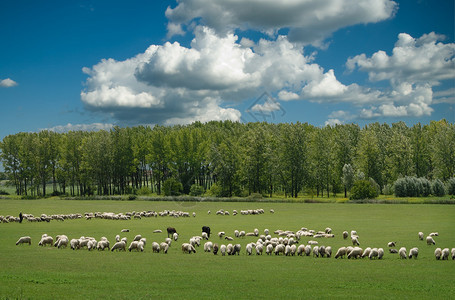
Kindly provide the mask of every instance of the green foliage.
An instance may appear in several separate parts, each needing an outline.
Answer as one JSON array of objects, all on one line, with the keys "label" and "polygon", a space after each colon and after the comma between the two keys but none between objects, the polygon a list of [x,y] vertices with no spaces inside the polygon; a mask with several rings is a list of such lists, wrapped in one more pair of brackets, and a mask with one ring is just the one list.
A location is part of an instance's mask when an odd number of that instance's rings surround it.
[{"label": "green foliage", "polygon": [[174,178],[168,178],[164,183],[163,187],[165,196],[176,196],[181,195],[181,194],[183,190],[183,186],[181,183],[181,182]]},{"label": "green foliage", "polygon": [[351,194],[350,199],[354,200],[369,199],[373,199],[378,196],[378,193],[376,188],[372,181],[368,180],[358,180],[356,181],[355,181],[351,190]]},{"label": "green foliage", "polygon": [[442,181],[438,179],[437,179],[433,181],[431,186],[432,190],[432,194],[440,197],[445,195],[446,193],[444,185]]},{"label": "green foliage", "polygon": [[455,177],[450,178],[447,182],[447,194],[450,195],[455,195]]},{"label": "green foliage", "polygon": [[418,178],[414,176],[408,176],[401,178],[397,179],[394,185],[395,193],[396,197],[426,197],[430,195],[432,191],[431,189],[431,185],[430,181],[425,178]]},{"label": "green foliage", "polygon": [[192,196],[200,196],[204,194],[204,187],[201,186],[196,184],[192,184],[194,185],[191,185],[190,192],[189,194]]},{"label": "green foliage", "polygon": [[390,184],[388,184],[384,186],[383,190],[382,190],[384,195],[393,195],[394,193],[394,185]]},{"label": "green foliage", "polygon": [[208,191],[208,195],[210,195],[216,197],[222,197],[222,190],[221,186],[220,186],[216,183],[212,184],[212,185]]},{"label": "green foliage", "polygon": [[140,196],[146,195],[150,195],[152,192],[150,188],[146,186],[142,186],[138,191],[137,189],[137,195],[142,195]]},{"label": "green foliage", "polygon": [[10,194],[6,191],[0,189],[0,195],[8,195]]}]

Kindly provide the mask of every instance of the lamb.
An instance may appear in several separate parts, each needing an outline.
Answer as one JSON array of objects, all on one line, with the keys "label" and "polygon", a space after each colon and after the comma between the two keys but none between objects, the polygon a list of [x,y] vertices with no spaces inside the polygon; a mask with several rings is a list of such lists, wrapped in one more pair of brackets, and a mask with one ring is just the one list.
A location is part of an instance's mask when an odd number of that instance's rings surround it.
[{"label": "lamb", "polygon": [[123,241],[118,241],[120,242],[116,242],[111,249],[111,253],[112,252],[115,250],[121,251],[125,251],[126,253],[126,243]]},{"label": "lamb", "polygon": [[142,237],[140,234],[138,235],[136,235],[133,240],[134,241],[139,241]]},{"label": "lamb", "polygon": [[226,251],[226,245],[222,244],[220,247],[220,251],[223,257],[224,255],[225,257]]},{"label": "lamb", "polygon": [[213,251],[214,255],[218,255],[217,254],[219,250],[219,248],[218,244],[215,243],[213,246]]},{"label": "lamb", "polygon": [[436,260],[439,260],[442,255],[442,251],[441,248],[436,248],[434,252],[434,253]]},{"label": "lamb", "polygon": [[262,255],[263,251],[263,245],[261,244],[256,244],[255,249],[256,247],[256,255]]},{"label": "lamb", "polygon": [[231,238],[233,237],[227,236],[224,238],[229,241],[233,241],[235,239]]},{"label": "lamb", "polygon": [[407,258],[406,253],[406,249],[405,247],[401,247],[399,251],[399,254],[401,259],[405,259]]},{"label": "lamb", "polygon": [[194,212],[192,213],[193,217],[196,217],[196,213]]},{"label": "lamb", "polygon": [[343,235],[342,233],[343,239],[347,239],[348,237],[348,232],[347,231],[343,231]]},{"label": "lamb", "polygon": [[122,233],[127,232],[129,232],[129,229],[122,229],[121,231]]},{"label": "lamb", "polygon": [[27,244],[31,245],[31,237],[29,236],[22,236],[24,237],[20,237],[18,241],[17,240],[16,245],[23,244],[29,243]]},{"label": "lamb", "polygon": [[449,248],[444,248],[442,251],[441,260],[448,260],[449,254]]},{"label": "lamb", "polygon": [[368,256],[370,260],[378,257],[379,253],[378,254],[378,250],[377,248],[373,248],[373,250],[372,248]]},{"label": "lamb", "polygon": [[269,235],[269,229],[264,229],[264,235],[267,235],[265,236]]},{"label": "lamb", "polygon": [[209,241],[210,242],[206,242],[204,245],[204,252],[211,252],[213,245],[213,243]]},{"label": "lamb", "polygon": [[395,247],[396,246],[396,242],[395,242],[391,241],[393,242],[388,242],[387,246],[390,247]]},{"label": "lamb", "polygon": [[270,213],[274,214],[273,213],[275,212],[274,209],[270,209]]},{"label": "lamb", "polygon": [[254,230],[254,235],[257,236],[259,235],[259,231],[256,227]]},{"label": "lamb", "polygon": [[348,259],[353,258],[359,258],[361,255],[363,251],[363,249],[359,247],[355,247],[348,253],[347,257]]},{"label": "lamb", "polygon": [[325,233],[327,234],[331,234],[332,233],[332,229],[328,227],[325,229]]},{"label": "lamb", "polygon": [[435,236],[439,236],[438,232],[433,232],[428,235],[432,237]]},{"label": "lamb", "polygon": [[418,256],[418,248],[416,247],[413,248],[411,248],[409,252],[409,259],[412,259],[414,257],[416,260]]},{"label": "lamb", "polygon": [[187,254],[196,253],[196,250],[195,249],[191,244],[187,243],[183,243],[181,248],[183,253],[189,253]]},{"label": "lamb", "polygon": [[138,242],[139,241],[132,241],[130,244],[129,248],[128,246],[128,251],[130,252],[135,249],[137,250]]},{"label": "lamb", "polygon": [[165,254],[167,254],[169,248],[169,244],[165,242],[161,242],[163,243],[160,243],[160,251]]},{"label": "lamb", "polygon": [[245,231],[241,231],[240,230],[239,235],[240,238],[245,237],[246,234]]},{"label": "lamb", "polygon": [[44,246],[48,245],[52,246],[53,244],[53,238],[50,236],[45,236],[44,238],[43,236],[38,245],[40,246]]},{"label": "lamb", "polygon": [[424,233],[423,232],[419,232],[418,235],[419,239],[422,240],[424,239]]},{"label": "lamb", "polygon": [[431,236],[427,236],[426,239],[426,241],[427,245],[431,245],[431,244],[435,245],[435,241],[434,240]]},{"label": "lamb", "polygon": [[151,248],[152,246],[152,251],[155,253],[159,253],[160,251],[160,245],[156,242],[152,242]]},{"label": "lamb", "polygon": [[378,259],[382,259],[384,255],[384,251],[383,248],[379,248],[378,251]]},{"label": "lamb", "polygon": [[337,251],[335,257],[336,260],[338,257],[343,258],[346,254],[346,247],[340,247]]}]

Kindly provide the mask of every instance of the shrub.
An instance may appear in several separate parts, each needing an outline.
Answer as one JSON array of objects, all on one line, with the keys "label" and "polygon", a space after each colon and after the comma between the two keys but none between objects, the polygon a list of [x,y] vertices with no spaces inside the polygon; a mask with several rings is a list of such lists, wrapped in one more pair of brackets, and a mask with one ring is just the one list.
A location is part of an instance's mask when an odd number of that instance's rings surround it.
[{"label": "shrub", "polygon": [[351,195],[350,199],[355,200],[368,199],[372,199],[376,197],[377,197],[377,192],[376,188],[370,180],[359,180],[355,181],[353,186],[351,190]]},{"label": "shrub", "polygon": [[196,184],[192,184],[190,188],[190,193],[188,193],[192,196],[200,196],[204,194],[204,187]]},{"label": "shrub", "polygon": [[179,181],[174,178],[169,178],[164,182],[163,187],[165,197],[166,196],[179,196],[181,193],[183,189],[183,186],[180,181]]},{"label": "shrub", "polygon": [[438,196],[441,197],[445,195],[445,189],[444,185],[441,180],[437,179],[432,182],[432,193],[434,196]]},{"label": "shrub", "polygon": [[394,187],[393,184],[386,184],[383,188],[383,194],[386,195],[393,195],[394,191]]},{"label": "shrub", "polygon": [[422,177],[422,178],[417,179],[420,181],[421,189],[421,194],[419,195],[426,197],[430,195],[431,193],[431,182],[427,179]]},{"label": "shrub", "polygon": [[0,195],[9,195],[9,193],[3,190],[0,190]]},{"label": "shrub", "polygon": [[450,195],[455,195],[455,177],[450,178],[447,182],[447,193]]},{"label": "shrub", "polygon": [[150,188],[146,186],[142,186],[138,191],[137,189],[137,194],[140,195],[148,195],[152,193],[151,189]]},{"label": "shrub", "polygon": [[395,195],[398,197],[414,197],[427,196],[431,194],[431,185],[430,181],[425,178],[418,178],[414,176],[405,176],[407,177],[397,179],[394,185]]},{"label": "shrub", "polygon": [[212,196],[219,197],[221,197],[222,193],[222,190],[220,186],[216,183],[212,184],[212,185],[208,191],[208,194]]},{"label": "shrub", "polygon": [[251,199],[258,200],[263,198],[262,194],[258,193],[253,193],[249,195],[248,198]]}]

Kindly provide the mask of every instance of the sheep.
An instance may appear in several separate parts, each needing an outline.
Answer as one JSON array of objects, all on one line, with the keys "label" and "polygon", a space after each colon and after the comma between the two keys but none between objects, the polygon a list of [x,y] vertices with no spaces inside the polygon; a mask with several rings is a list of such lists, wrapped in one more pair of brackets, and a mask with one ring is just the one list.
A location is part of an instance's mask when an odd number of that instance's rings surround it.
[{"label": "sheep", "polygon": [[382,259],[384,255],[384,251],[383,248],[379,248],[378,251],[378,259]]},{"label": "sheep", "polygon": [[162,233],[162,230],[158,229],[157,229],[152,232],[154,233]]},{"label": "sheep", "polygon": [[271,255],[273,251],[273,246],[272,244],[268,244],[266,247],[266,253],[267,255]]},{"label": "sheep", "polygon": [[241,247],[241,245],[239,244],[235,244],[234,246],[234,250],[232,254],[232,255],[236,255],[234,254],[240,255]]},{"label": "sheep", "polygon": [[208,236],[206,232],[202,232],[202,239],[208,240]]},{"label": "sheep", "polygon": [[224,255],[225,257],[226,251],[226,245],[222,244],[220,247],[220,251],[223,257]]},{"label": "sheep", "polygon": [[318,242],[316,241],[310,240],[309,242],[308,240],[308,245],[318,245]]},{"label": "sheep", "polygon": [[115,236],[115,241],[118,242],[120,241],[120,236],[118,235]]},{"label": "sheep", "polygon": [[399,251],[399,255],[401,259],[405,259],[407,258],[406,253],[406,249],[405,247],[401,247]]},{"label": "sheep", "polygon": [[353,230],[351,232],[351,237],[354,236],[358,236],[357,231]]},{"label": "sheep", "polygon": [[153,253],[159,253],[160,251],[160,245],[156,242],[152,242],[151,246],[152,248]]},{"label": "sheep", "polygon": [[412,259],[414,257],[416,260],[418,256],[418,248],[416,247],[413,248],[411,248],[409,252],[409,259]]},{"label": "sheep", "polygon": [[362,258],[367,257],[368,257],[372,249],[369,247],[367,247],[364,251],[361,256]]},{"label": "sheep", "polygon": [[29,236],[22,236],[24,237],[20,237],[16,243],[16,245],[23,244],[29,243],[27,244],[31,245],[31,237]]},{"label": "sheep", "polygon": [[217,255],[218,251],[219,251],[219,247],[217,243],[216,243],[214,244],[213,245],[213,254],[216,255]]},{"label": "sheep", "polygon": [[125,251],[126,253],[126,243],[123,241],[118,241],[120,242],[116,242],[111,249],[111,253],[112,252],[115,250],[121,251]]},{"label": "sheep", "polygon": [[256,247],[256,255],[262,255],[263,251],[263,245],[261,244],[256,244],[255,249]]},{"label": "sheep", "polygon": [[183,243],[181,248],[183,253],[189,253],[187,254],[196,253],[196,250],[195,249],[191,244],[187,243]]},{"label": "sheep", "polygon": [[455,248],[452,248],[451,251],[452,260],[455,260]]},{"label": "sheep", "polygon": [[87,248],[90,252],[93,248],[94,250],[97,246],[97,241],[95,240],[89,240],[88,245],[87,243]]},{"label": "sheep", "polygon": [[44,238],[43,236],[38,244],[40,246],[44,246],[48,245],[52,246],[53,244],[53,238],[50,236],[45,236]]},{"label": "sheep", "polygon": [[179,236],[178,233],[174,233],[173,236],[174,241],[177,241]]},{"label": "sheep", "polygon": [[295,256],[296,250],[297,250],[297,246],[294,244],[290,246],[290,254],[291,256]]},{"label": "sheep", "polygon": [[70,242],[70,246],[72,250],[79,249],[80,249],[80,240],[78,239],[72,239]]},{"label": "sheep", "polygon": [[378,257],[379,253],[377,248],[373,248],[373,250],[372,248],[368,256],[370,260]]},{"label": "sheep", "polygon": [[358,240],[358,237],[356,236],[351,236],[351,239],[353,246],[359,246],[360,244]]},{"label": "sheep", "polygon": [[326,256],[325,255],[325,246],[321,245],[319,248],[319,255],[322,257]]},{"label": "sheep", "polygon": [[56,238],[56,242],[54,243],[54,247],[60,248],[62,247],[66,247],[69,241],[68,237],[65,235],[57,235]]},{"label": "sheep", "polygon": [[332,229],[329,227],[328,226],[325,230],[326,235],[327,234],[331,234],[332,233]]},{"label": "sheep", "polygon": [[[109,242],[105,240],[101,240],[97,245],[97,249],[100,250],[105,251],[103,250],[107,248],[109,251]],[[70,246],[73,247],[73,245]],[[76,241],[78,241],[77,239]]]},{"label": "sheep", "polygon": [[133,240],[134,241],[139,241],[142,237],[140,234],[138,235],[136,235]]},{"label": "sheep", "polygon": [[196,213],[194,212],[192,213],[193,217],[196,217]]},{"label": "sheep", "polygon": [[343,231],[342,235],[343,237],[343,239],[347,239],[348,235],[348,232],[347,231]]},{"label": "sheep", "polygon": [[285,251],[285,246],[282,244],[280,244],[276,246],[275,249],[275,255],[280,255],[278,254],[283,253],[284,255]]},{"label": "sheep", "polygon": [[291,246],[287,245],[285,246],[284,255],[287,256],[291,255]]},{"label": "sheep", "polygon": [[449,254],[449,248],[444,248],[442,251],[441,260],[448,260]]},{"label": "sheep", "polygon": [[204,252],[211,252],[213,245],[213,243],[209,241],[210,242],[206,242],[204,245]]},{"label": "sheep", "polygon": [[239,231],[237,230],[234,231],[234,236],[238,238],[239,236]]},{"label": "sheep", "polygon": [[125,242],[126,245],[127,243],[127,239],[128,238],[125,237],[121,238],[120,242],[121,241]]},{"label": "sheep", "polygon": [[254,231],[253,231],[255,236],[258,236],[259,234],[259,230],[256,228],[255,227]]},{"label": "sheep", "polygon": [[393,242],[388,242],[387,246],[390,247],[395,247],[396,246],[396,242],[395,242],[391,241]]},{"label": "sheep", "polygon": [[353,258],[359,258],[361,255],[363,251],[363,249],[359,247],[355,247],[348,253],[347,257],[348,259]]},{"label": "sheep", "polygon": [[313,249],[313,257],[319,257],[319,247],[317,246],[316,245]]},{"label": "sheep", "polygon": [[396,249],[389,249],[389,252],[392,254],[397,254],[398,252],[398,250]]},{"label": "sheep", "polygon": [[274,209],[270,209],[270,213],[274,214],[273,213],[275,212]]},{"label": "sheep", "polygon": [[167,254],[169,248],[169,244],[165,242],[161,242],[163,243],[160,243],[160,251],[165,254]]},{"label": "sheep", "polygon": [[245,237],[246,234],[245,231],[240,231],[239,234],[240,239],[241,238]]},{"label": "sheep", "polygon": [[269,235],[269,229],[264,229],[264,235],[267,235],[265,236]]},{"label": "sheep", "polygon": [[[145,247],[145,239],[140,239],[142,240],[138,241],[137,246],[137,250],[143,252]],[[166,251],[167,253],[167,250]]]},{"label": "sheep", "polygon": [[207,213],[209,216],[211,213],[211,211],[209,209]]},{"label": "sheep", "polygon": [[436,248],[434,252],[434,253],[436,260],[439,260],[442,254],[442,252],[441,248]]},{"label": "sheep", "polygon": [[304,251],[306,256],[310,256],[311,252],[311,250],[312,250],[310,245],[309,245],[305,246],[305,247]]},{"label": "sheep", "polygon": [[326,258],[330,258],[332,254],[332,250],[331,246],[327,246],[325,249],[325,255],[328,257]]},{"label": "sheep", "polygon": [[235,239],[229,236],[226,236],[225,239],[229,241],[233,241]]},{"label": "sheep", "polygon": [[428,235],[432,237],[435,236],[439,236],[438,232],[433,232]]},{"label": "sheep", "polygon": [[431,245],[431,244],[435,245],[435,241],[434,240],[431,236],[427,236],[426,239],[426,241],[427,245]]},{"label": "sheep", "polygon": [[129,248],[128,246],[128,251],[130,252],[135,249],[137,250],[138,241],[132,241],[130,244]]},{"label": "sheep", "polygon": [[175,228],[173,227],[167,227],[167,231],[168,237],[171,235],[172,235],[177,232]]},{"label": "sheep", "polygon": [[297,254],[298,256],[302,256],[304,252],[305,246],[306,245],[299,245],[299,247],[297,249]]},{"label": "sheep", "polygon": [[337,257],[343,258],[346,254],[346,247],[340,247],[337,251],[335,255],[335,259],[339,258]]},{"label": "sheep", "polygon": [[129,232],[129,229],[122,229],[121,231],[122,233],[127,232]]},{"label": "sheep", "polygon": [[250,243],[246,245],[246,254],[248,255],[252,255],[253,243]]},{"label": "sheep", "polygon": [[219,233],[218,231],[218,237],[221,239],[225,234],[225,232],[224,231],[220,231]]},{"label": "sheep", "polygon": [[226,252],[228,255],[232,255],[232,254],[234,250],[234,246],[232,244],[228,244],[226,248]]},{"label": "sheep", "polygon": [[422,240],[424,239],[424,233],[423,232],[419,232],[418,235],[419,239]]}]

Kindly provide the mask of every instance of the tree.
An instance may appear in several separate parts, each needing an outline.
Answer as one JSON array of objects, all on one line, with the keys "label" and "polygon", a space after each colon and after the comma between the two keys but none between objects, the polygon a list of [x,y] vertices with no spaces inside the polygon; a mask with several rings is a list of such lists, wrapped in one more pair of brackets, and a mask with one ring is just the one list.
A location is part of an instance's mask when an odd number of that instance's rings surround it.
[{"label": "tree", "polygon": [[343,167],[343,172],[342,181],[344,186],[345,194],[345,198],[347,197],[347,193],[348,189],[350,191],[352,187],[354,180],[354,171],[351,165],[349,164],[345,164]]}]

